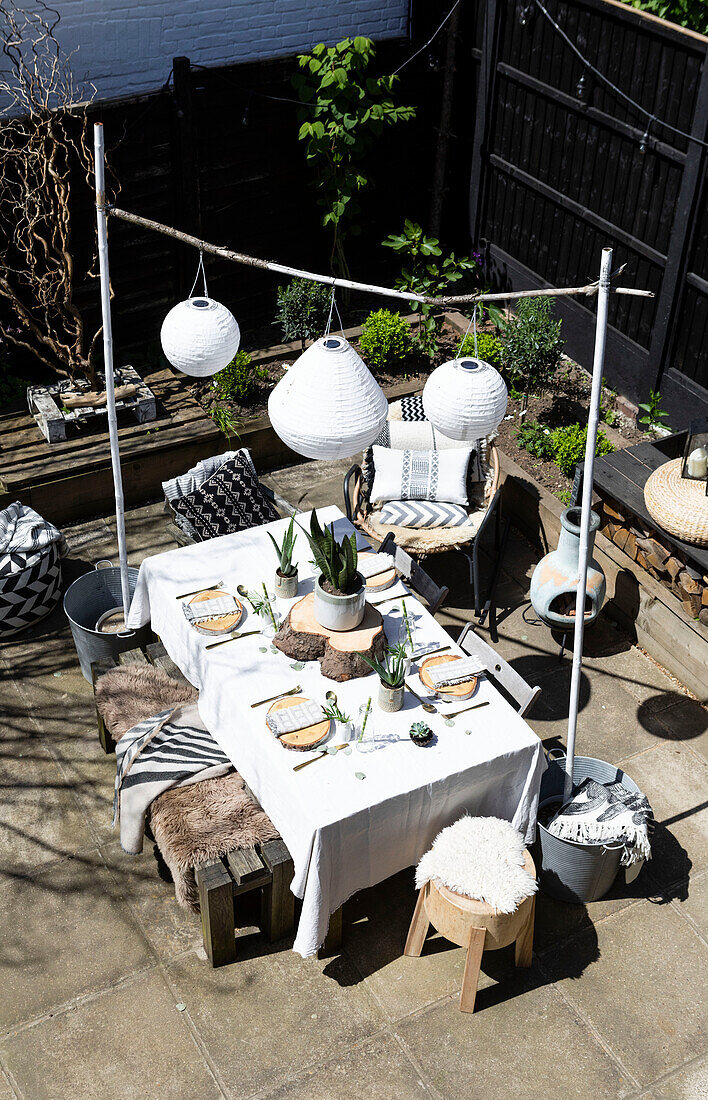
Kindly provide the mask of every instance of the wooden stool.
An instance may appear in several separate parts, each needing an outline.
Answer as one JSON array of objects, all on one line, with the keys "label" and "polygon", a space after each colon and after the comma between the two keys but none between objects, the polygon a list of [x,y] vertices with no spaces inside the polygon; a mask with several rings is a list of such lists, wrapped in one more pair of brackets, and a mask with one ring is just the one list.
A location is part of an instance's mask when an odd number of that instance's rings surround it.
[{"label": "wooden stool", "polygon": [[[513,913],[501,913],[484,902],[470,898],[430,881],[420,890],[404,951],[407,956],[420,957],[430,923],[447,939],[468,949],[460,998],[460,1011],[473,1013],[483,950],[499,950],[515,941],[515,961],[517,967],[531,967],[535,908],[535,894],[526,897]],[[525,869],[536,878],[534,862],[529,852],[524,850]]]}]

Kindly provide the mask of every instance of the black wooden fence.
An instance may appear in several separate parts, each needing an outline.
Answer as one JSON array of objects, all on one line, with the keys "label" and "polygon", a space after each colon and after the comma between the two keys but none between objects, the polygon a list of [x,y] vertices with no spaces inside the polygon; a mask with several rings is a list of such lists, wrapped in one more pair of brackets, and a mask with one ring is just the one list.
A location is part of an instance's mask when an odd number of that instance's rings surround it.
[{"label": "black wooden fence", "polygon": [[[708,397],[703,387],[708,387],[708,219],[706,208],[706,149],[653,122],[644,141],[648,118],[602,85],[572,52],[533,0],[480,0],[478,49],[481,65],[476,111],[470,197],[472,238],[486,245],[489,261],[501,286],[578,285],[597,274],[602,246],[613,246],[615,265],[626,264],[623,282],[654,291],[655,299],[612,299],[606,374],[625,394],[643,401],[650,387],[660,387],[667,406],[678,416]],[[544,0],[544,7],[587,59],[654,117],[705,141],[708,134],[708,40],[609,0]],[[558,301],[570,352],[588,365],[592,360],[593,322],[591,306],[572,298]]]}]

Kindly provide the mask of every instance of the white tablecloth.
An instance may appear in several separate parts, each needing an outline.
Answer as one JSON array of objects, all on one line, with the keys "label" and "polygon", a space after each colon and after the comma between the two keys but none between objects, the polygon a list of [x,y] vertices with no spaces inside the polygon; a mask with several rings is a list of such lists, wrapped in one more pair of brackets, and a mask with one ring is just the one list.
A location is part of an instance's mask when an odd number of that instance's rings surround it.
[{"label": "white tablecloth", "polygon": [[[390,716],[375,708],[378,680],[374,675],[338,684],[324,678],[316,661],[294,671],[292,659],[270,648],[269,640],[257,635],[206,651],[207,640],[187,624],[177,594],[220,581],[234,594],[239,583],[255,589],[265,580],[270,588],[276,562],[266,531],[281,537],[287,521],[278,522],[147,558],[142,564],[128,622],[134,629],[150,620],[170,656],[200,692],[199,708],[204,722],[244,778],[279,831],[294,860],[293,892],[304,901],[294,947],[303,956],[314,954],[326,935],[330,915],[351,895],[417,863],[439,831],[465,813],[510,819],[530,843],[534,834],[540,780],[545,766],[541,743],[531,729],[488,681],[482,678],[473,701],[488,699],[490,705],[460,716],[448,727],[442,715],[426,715],[408,692],[403,710]],[[296,773],[292,767],[310,756],[286,749],[266,728],[266,706],[251,710],[250,703],[300,684],[304,695],[323,704],[326,689],[335,690],[342,711],[355,718],[360,704],[373,695],[372,718],[380,741],[373,753],[340,752]],[[408,599],[408,609],[417,616],[417,640],[426,646],[452,645],[450,637],[419,602]],[[311,551],[303,533],[294,548],[300,574],[299,598],[312,588]],[[425,719],[437,735],[433,745],[416,747],[407,735],[412,722]],[[382,605],[388,639],[395,642],[400,621],[400,603]],[[321,523],[335,522],[340,535],[353,529],[337,507],[317,510]],[[250,610],[240,626],[246,631],[260,624]],[[294,601],[277,601],[284,614]],[[443,705],[441,711],[459,709],[461,703]],[[341,743],[338,728],[330,740]],[[369,546],[358,533],[359,546]]]}]

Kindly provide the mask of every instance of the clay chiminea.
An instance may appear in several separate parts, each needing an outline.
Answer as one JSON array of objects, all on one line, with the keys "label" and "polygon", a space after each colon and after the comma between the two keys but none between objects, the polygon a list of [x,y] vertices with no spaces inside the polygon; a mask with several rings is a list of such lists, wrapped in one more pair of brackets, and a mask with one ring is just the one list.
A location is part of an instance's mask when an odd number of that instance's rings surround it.
[{"label": "clay chiminea", "polygon": [[[544,557],[535,568],[531,581],[530,592],[531,602],[538,616],[551,627],[567,629],[574,624],[580,542],[580,527],[581,509],[576,507],[565,509],[560,518],[562,528],[557,549]],[[589,538],[590,559],[588,565],[584,618],[586,627],[596,619],[604,601],[606,586],[604,573],[592,555],[595,534],[601,524],[596,512],[591,512]]]}]

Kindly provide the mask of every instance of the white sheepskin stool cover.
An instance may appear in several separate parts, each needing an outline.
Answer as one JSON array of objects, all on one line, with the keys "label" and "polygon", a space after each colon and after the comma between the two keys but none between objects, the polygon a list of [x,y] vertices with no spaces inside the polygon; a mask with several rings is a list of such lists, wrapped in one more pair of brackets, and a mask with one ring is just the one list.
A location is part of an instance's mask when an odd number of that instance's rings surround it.
[{"label": "white sheepskin stool cover", "polygon": [[474,817],[465,816],[439,833],[430,850],[421,858],[416,871],[416,885],[419,890],[430,880],[442,885],[455,892],[486,903],[501,913],[513,913],[524,899],[537,891],[538,886],[533,876],[524,867],[524,838],[508,821],[492,817]]}]

